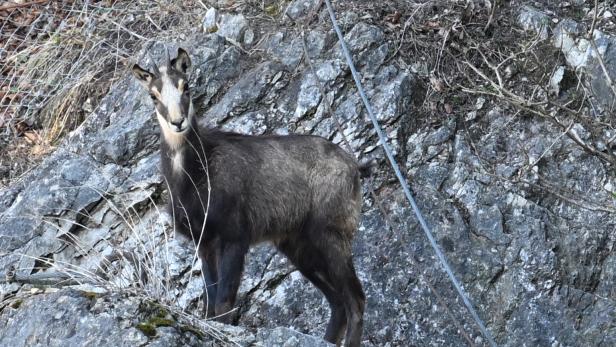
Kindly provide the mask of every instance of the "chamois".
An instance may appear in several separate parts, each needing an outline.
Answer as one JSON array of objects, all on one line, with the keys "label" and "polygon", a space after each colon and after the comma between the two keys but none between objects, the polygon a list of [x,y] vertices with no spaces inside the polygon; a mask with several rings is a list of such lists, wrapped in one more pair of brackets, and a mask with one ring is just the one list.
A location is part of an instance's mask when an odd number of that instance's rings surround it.
[{"label": "chamois", "polygon": [[339,345],[346,330],[345,346],[359,346],[362,334],[365,297],[353,265],[351,245],[359,221],[362,199],[360,177],[367,168],[360,166],[354,158],[338,146],[321,137],[308,135],[266,136],[252,136],[198,127],[190,92],[188,78],[191,61],[187,52],[179,47],[176,59],[170,60],[167,50],[164,66],[153,66],[151,72],[135,64],[132,69],[134,76],[150,93],[161,130],[161,169],[169,189],[169,207],[177,231],[197,241],[197,249],[205,281],[206,316],[218,315],[221,321],[229,323],[231,319],[227,314],[234,306],[247,251],[252,244],[269,241],[288,257],[301,273],[326,295],[332,313],[323,339]]}]

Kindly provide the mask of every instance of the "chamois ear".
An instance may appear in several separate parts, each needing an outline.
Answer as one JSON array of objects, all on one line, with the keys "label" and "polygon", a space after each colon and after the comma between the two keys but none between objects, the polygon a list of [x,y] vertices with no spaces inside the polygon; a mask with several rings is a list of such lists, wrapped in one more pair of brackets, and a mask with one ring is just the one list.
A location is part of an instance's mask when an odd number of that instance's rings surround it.
[{"label": "chamois ear", "polygon": [[146,70],[142,68],[137,64],[133,65],[132,70],[133,74],[139,82],[147,88],[149,84],[153,79],[154,78],[153,74]]},{"label": "chamois ear", "polygon": [[191,66],[191,62],[190,58],[188,54],[184,49],[180,48],[178,48],[177,56],[175,59],[171,60],[170,65],[177,71],[186,74]]}]

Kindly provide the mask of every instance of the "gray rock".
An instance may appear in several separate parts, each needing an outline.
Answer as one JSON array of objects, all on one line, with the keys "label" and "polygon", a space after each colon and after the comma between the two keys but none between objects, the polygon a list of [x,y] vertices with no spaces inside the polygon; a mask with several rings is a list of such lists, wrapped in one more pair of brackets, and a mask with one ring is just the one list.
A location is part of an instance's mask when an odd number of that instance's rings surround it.
[{"label": "gray rock", "polygon": [[331,83],[342,74],[342,68],[339,61],[327,61],[314,66],[316,78],[310,70],[305,73],[302,79],[299,92],[297,96],[297,104],[294,115],[291,120],[296,122],[307,113],[314,112],[321,100],[321,94],[318,86],[321,85],[325,88],[331,86]]},{"label": "gray rock", "polygon": [[266,330],[259,333],[259,337],[263,342],[265,346],[279,346],[283,347],[304,346],[310,346],[321,347],[333,346],[333,345],[315,337],[298,333],[288,328],[275,328],[270,331]]},{"label": "gray rock", "polygon": [[232,15],[234,14],[222,14],[219,19],[218,24],[218,30],[216,33],[221,36],[234,41],[234,42],[241,43],[243,40],[245,31],[248,27],[248,22],[242,14]]},{"label": "gray rock", "polygon": [[319,0],[293,0],[288,6],[285,11],[285,14],[290,18],[295,21],[302,18],[311,13],[316,6],[319,2]]},{"label": "gray rock", "polygon": [[308,56],[312,58],[316,58],[320,56],[324,51],[326,47],[327,34],[323,32],[316,30],[312,30],[314,31],[309,31],[306,35],[306,41]]},{"label": "gray rock", "polygon": [[137,311],[136,304],[121,308],[115,312],[106,312],[95,305],[94,301],[101,300],[88,298],[85,293],[70,290],[37,297],[36,300],[26,300],[16,309],[8,309],[3,311],[0,317],[6,330],[14,333],[0,335],[0,345],[13,346],[23,346],[27,345],[40,346],[55,346],[78,345],[86,341],[101,346],[131,346],[147,344],[148,338],[140,332],[134,328],[121,329],[118,320],[126,317],[119,318],[118,311],[123,310]]},{"label": "gray rock", "polygon": [[411,87],[415,82],[410,75],[406,74],[404,71],[394,76],[391,80],[386,82],[384,81],[379,85],[375,87],[373,91],[368,93],[373,101],[372,102],[373,110],[379,122],[387,124],[396,121],[398,117],[407,112],[410,102],[410,98],[402,96],[402,94],[413,89]]},{"label": "gray rock", "polygon": [[550,27],[551,23],[550,17],[546,14],[530,6],[525,5],[521,8],[517,19],[520,26],[526,30],[533,31],[542,39],[546,40],[549,36],[551,29]]},{"label": "gray rock", "polygon": [[471,216],[470,225],[474,232],[482,237],[484,237],[493,242],[500,245],[509,243],[510,241],[509,237],[503,233],[503,217],[497,206],[492,206],[488,208],[477,208]]},{"label": "gray rock", "polygon": [[565,56],[568,64],[574,68],[578,68],[587,66],[591,58],[590,42],[583,38],[578,39],[579,35],[583,35],[583,30],[578,23],[570,19],[565,19],[558,24],[554,30],[554,46],[560,48]]},{"label": "gray rock", "polygon": [[39,294],[33,297],[13,299],[13,304],[3,310],[0,316],[4,329],[13,333],[0,335],[0,346],[63,346],[82,345],[84,341],[100,346],[213,346],[247,345],[269,346],[273,345],[288,346],[328,346],[322,340],[287,329],[262,330],[256,336],[243,329],[211,323],[198,322],[196,327],[189,321],[183,320],[179,314],[142,298],[111,294],[99,294],[66,289],[48,294]]},{"label": "gray rock", "polygon": [[361,58],[360,63],[364,65],[363,69],[361,69],[362,76],[365,78],[370,77],[377,73],[384,62],[389,53],[389,46],[386,42],[375,49],[368,52]]},{"label": "gray rock", "polygon": [[211,8],[207,10],[205,15],[203,21],[202,20],[203,31],[207,33],[212,33],[218,31],[218,24],[217,26],[218,19],[217,12],[215,8],[213,7],[209,7]]},{"label": "gray rock", "polygon": [[[616,37],[604,33],[595,29],[592,36],[592,43],[586,36],[587,31],[580,23],[567,18],[560,21],[553,29],[553,45],[562,51],[568,64],[575,70],[585,71],[590,77],[589,87],[602,105],[610,109],[615,106],[613,86],[610,86],[609,79],[614,80],[616,76],[616,64],[612,63],[616,60]],[[549,16],[528,6],[523,6],[518,15],[518,23],[522,28],[536,32],[543,39],[548,38],[551,33],[549,29]],[[552,77],[551,90],[555,90],[559,74]],[[608,78],[599,60],[603,61],[607,71]]]},{"label": "gray rock", "polygon": [[553,94],[558,96],[560,92],[560,84],[564,76],[565,71],[565,67],[563,66],[559,66],[554,72],[551,77],[550,80],[549,84],[550,86],[550,90]]},{"label": "gray rock", "polygon": [[[479,99],[465,125],[451,117],[417,120],[413,105],[414,75],[386,62],[384,32],[377,26],[359,22],[357,13],[340,13],[340,22],[364,77],[365,88],[394,149],[434,235],[477,310],[500,345],[612,345],[616,339],[614,298],[616,230],[613,214],[587,208],[586,201],[613,208],[614,179],[611,168],[581,149],[546,120],[518,117]],[[69,345],[91,340],[95,345],[220,345],[203,324],[204,338],[177,325],[156,328],[156,338],[146,337],[135,325],[147,319],[140,297],[157,298],[183,311],[194,322],[200,322],[202,283],[199,262],[194,262],[194,242],[176,237],[162,205],[167,191],[158,169],[158,128],[152,116],[153,104],[132,78],[119,79],[92,114],[48,158],[8,190],[0,192],[0,271],[15,264],[25,276],[42,263],[34,258],[52,258],[56,270],[63,265],[98,274],[105,261],[115,254],[128,254],[107,264],[98,284],[112,292],[93,300],[69,289],[28,298],[30,286],[0,284],[4,297],[25,297],[20,310],[2,306],[0,345]],[[301,63],[303,49],[294,28],[285,28],[264,43],[264,60],[244,58],[242,51],[218,35],[200,33],[179,45],[189,48],[194,61],[190,82],[201,123],[247,133],[315,133],[343,144],[343,133],[358,154],[384,159],[332,34],[323,28],[307,32],[309,51],[337,118],[332,118],[315,86],[315,79]],[[371,180],[364,180],[364,193],[372,183],[389,217],[385,220],[371,196],[366,195],[363,217],[353,247],[355,265],[367,297],[363,346],[454,346],[467,344],[446,309],[478,345],[485,343],[442,272],[434,254],[387,167],[378,167]],[[235,313],[240,328],[207,323],[241,345],[318,345],[330,315],[328,305],[322,294],[269,245],[254,247],[248,255]],[[577,26],[565,23],[562,32],[573,50],[581,43],[572,36]],[[154,43],[150,49],[153,57],[161,57],[163,43]],[[551,191],[569,193],[580,205],[560,198]],[[576,125],[575,131],[590,141],[593,134]],[[608,44],[597,36],[598,45],[608,53]],[[605,147],[614,134],[605,131]],[[341,133],[334,119],[343,123]],[[139,298],[121,293],[140,293]]]},{"label": "gray rock", "polygon": [[375,26],[366,24],[362,22],[360,22],[354,26],[350,32],[345,35],[345,40],[350,51],[354,53],[366,50],[366,49],[382,42],[384,38],[382,30]]},{"label": "gray rock", "polygon": [[282,32],[277,32],[269,39],[266,45],[268,53],[277,61],[281,62],[287,69],[292,70],[296,68],[300,62],[304,53],[301,38],[296,35],[291,36]]},{"label": "gray rock", "polygon": [[242,41],[245,47],[249,47],[248,48],[252,46],[255,40],[255,35],[254,31],[250,28],[247,28],[244,34],[243,41]]},{"label": "gray rock", "polygon": [[[616,105],[615,97],[616,87],[608,81],[612,81],[616,80],[616,36],[604,34],[596,30],[594,34],[594,38],[597,50],[592,49],[593,57],[592,65],[588,69],[591,76],[591,89],[597,97],[609,110],[613,110]],[[604,63],[606,71],[605,72],[599,61],[599,57]]]},{"label": "gray rock", "polygon": [[223,125],[222,128],[229,131],[234,131],[240,133],[251,135],[260,135],[264,134],[267,130],[267,125],[265,121],[266,117],[266,112],[248,112],[240,116],[235,117],[230,120]]},{"label": "gray rock", "polygon": [[207,112],[204,121],[207,124],[215,124],[221,122],[228,117],[247,111],[256,101],[263,97],[276,74],[282,70],[282,66],[279,64],[268,62],[260,65],[248,72],[235,84],[229,89],[222,99]]}]

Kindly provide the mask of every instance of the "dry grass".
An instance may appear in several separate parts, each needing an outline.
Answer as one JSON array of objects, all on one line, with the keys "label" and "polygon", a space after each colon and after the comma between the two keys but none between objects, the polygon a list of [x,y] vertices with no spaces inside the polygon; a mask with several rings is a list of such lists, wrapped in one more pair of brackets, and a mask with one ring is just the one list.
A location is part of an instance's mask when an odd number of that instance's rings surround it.
[{"label": "dry grass", "polygon": [[[405,143],[408,135],[430,128],[436,128],[453,119],[459,126],[467,131],[471,142],[481,146],[480,139],[486,136],[500,136],[529,119],[546,122],[559,131],[553,135],[552,143],[569,139],[588,154],[602,160],[607,168],[616,166],[616,136],[605,137],[616,130],[616,123],[609,108],[601,109],[588,87],[588,77],[584,73],[566,68],[559,95],[551,92],[549,82],[558,66],[568,66],[561,51],[548,40],[542,40],[533,33],[523,31],[516,21],[522,4],[538,7],[554,18],[572,18],[590,29],[592,25],[606,33],[614,33],[614,21],[603,17],[609,2],[597,1],[598,17],[594,16],[594,2],[578,5],[570,4],[563,6],[558,2],[541,3],[519,0],[509,2],[453,0],[385,1],[375,3],[352,1],[334,4],[340,13],[342,9],[354,10],[363,20],[384,28],[391,53],[386,60],[402,69],[414,72],[422,87],[414,92],[417,103],[410,116],[400,119],[400,143]],[[587,201],[585,192],[570,190],[565,191],[543,181],[533,186],[560,199],[590,210],[614,213],[614,208],[605,203],[610,201],[610,192],[606,192],[603,201]],[[488,111],[499,106],[504,112],[518,116],[497,134],[490,133]],[[523,178],[530,173],[532,165],[526,165],[512,183],[522,187],[529,183]],[[570,127],[579,123],[591,136],[583,141]],[[492,173],[498,163],[481,158],[487,173]],[[477,102],[480,97],[486,106],[477,111]],[[406,161],[405,148],[401,148],[400,161]],[[607,149],[598,148],[595,144],[602,141]]]},{"label": "dry grass", "polygon": [[[196,247],[202,240],[191,240],[195,249],[186,248],[187,257],[183,260],[174,259],[170,251],[170,242],[175,236],[175,230],[169,223],[168,216],[162,213],[157,188],[152,188],[142,201],[134,200],[129,192],[124,194],[112,194],[89,187],[71,187],[65,189],[93,189],[103,201],[99,208],[89,212],[79,211],[69,211],[80,216],[78,223],[74,218],[46,216],[41,219],[46,226],[58,233],[58,238],[64,243],[63,252],[65,256],[50,255],[37,257],[21,253],[7,254],[0,252],[0,256],[11,256],[19,259],[8,271],[13,273],[11,281],[35,288],[50,288],[54,290],[66,286],[74,286],[88,293],[125,293],[144,302],[165,308],[173,316],[176,326],[189,325],[213,339],[220,345],[227,346],[238,345],[230,335],[211,322],[214,317],[202,317],[203,308],[208,304],[203,297],[199,297],[182,306],[178,301],[185,288],[178,290],[179,283],[184,279],[188,285],[193,277],[202,277],[202,273],[193,273],[197,260]],[[94,244],[88,244],[86,235],[99,226],[98,216],[101,212],[108,217],[109,234]],[[16,300],[14,294],[0,298],[0,309]],[[0,271],[0,283],[9,278],[8,274]],[[27,290],[17,293],[18,299],[31,294]],[[173,273],[172,266],[182,266],[178,275]],[[32,214],[18,218],[42,218]],[[67,222],[71,227],[69,232],[65,230]],[[202,284],[198,284],[200,294]]]},{"label": "dry grass", "polygon": [[[0,67],[0,187],[5,186],[35,164],[43,155],[47,153],[69,132],[77,127],[89,113],[95,110],[102,96],[106,94],[111,83],[124,73],[126,64],[143,45],[150,41],[163,38],[177,38],[181,33],[195,31],[206,6],[198,1],[104,1],[64,0],[47,2],[0,11],[2,22],[0,34],[0,56],[2,63]],[[9,2],[0,2],[0,9]]]},{"label": "dry grass", "polygon": [[[2,11],[5,2],[0,2],[1,33],[0,38],[0,189],[21,176],[57,145],[67,133],[79,126],[88,114],[96,110],[98,104],[113,82],[125,74],[127,65],[137,59],[136,52],[150,42],[167,39],[173,40],[195,31],[207,7],[202,1],[95,1],[65,1],[44,2]],[[170,279],[167,246],[171,235],[152,197],[140,208],[126,204],[121,196],[109,196],[104,192],[98,192],[127,232],[109,244],[115,251],[111,254],[102,254],[93,247],[84,244],[73,231],[86,233],[97,224],[90,216],[77,211],[79,222],[67,220],[44,220],[47,225],[58,228],[63,223],[74,223],[76,229],[62,235],[67,247],[73,248],[81,260],[62,261],[44,257],[26,260],[23,264],[34,264],[16,270],[37,275],[45,273],[57,274],[70,283],[86,283],[111,291],[125,291],[141,297],[153,298],[178,312],[182,316],[191,317],[178,308],[175,288]],[[102,259],[93,269],[85,258]],[[206,331],[215,336],[223,336],[210,327]],[[199,322],[202,327],[207,327],[207,322]],[[144,209],[154,213],[144,214]],[[32,257],[22,254],[23,259]]]},{"label": "dry grass", "polygon": [[[5,18],[0,35],[2,65],[0,71],[0,188],[19,176],[61,140],[66,133],[74,129],[92,112],[113,81],[125,72],[125,66],[144,43],[166,37],[177,37],[178,33],[194,31],[207,6],[198,1],[55,1],[49,3],[0,12],[0,17]],[[413,116],[413,124],[402,124],[409,131],[424,127],[435,127],[452,117],[459,118],[465,127],[464,115],[474,109],[478,93],[496,104],[500,103],[527,116],[547,118],[560,105],[568,105],[580,110],[593,108],[581,83],[561,100],[546,99],[549,93],[536,94],[538,89],[545,89],[555,66],[563,64],[563,58],[554,49],[516,28],[517,3],[495,8],[470,4],[485,3],[462,0],[386,1],[376,3],[361,1],[335,2],[338,13],[351,9],[362,16],[362,20],[373,23],[384,29],[390,42],[388,62],[416,73],[423,85],[421,105]],[[168,272],[161,278],[159,268],[168,269],[169,264],[152,257],[155,249],[165,248],[169,237],[165,225],[143,221],[143,212],[101,194],[130,232],[122,238],[134,240],[134,254],[119,252],[100,269],[106,272],[115,260],[118,276],[114,281],[70,264],[52,263],[45,259],[37,259],[44,267],[53,266],[75,279],[84,277],[111,290],[123,290],[158,299],[170,308],[178,307]],[[555,141],[568,134],[572,121],[580,122],[599,135],[603,129],[615,129],[614,119],[591,119],[579,110],[561,117],[563,132]],[[262,21],[275,21],[279,16],[278,10],[274,11],[270,1],[236,1],[228,9],[241,10],[240,6],[273,16]],[[562,192],[548,186],[541,187],[566,201],[581,201],[585,207],[613,213],[594,202],[580,200],[581,192]],[[71,245],[87,255],[78,238],[72,238]],[[156,201],[149,201],[145,209],[155,209]],[[182,312],[186,317],[197,322],[196,318]],[[580,82],[584,76],[576,76]]]}]

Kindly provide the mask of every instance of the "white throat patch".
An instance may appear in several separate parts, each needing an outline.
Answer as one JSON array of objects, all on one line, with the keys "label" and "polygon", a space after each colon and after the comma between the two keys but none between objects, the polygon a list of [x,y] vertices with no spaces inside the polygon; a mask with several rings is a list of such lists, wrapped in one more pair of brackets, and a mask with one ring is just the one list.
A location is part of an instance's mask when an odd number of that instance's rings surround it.
[{"label": "white throat patch", "polygon": [[177,150],[184,144],[185,136],[186,132],[182,133],[178,133],[172,129],[164,117],[157,111],[156,112],[157,118],[159,122],[162,132],[164,139],[169,146],[173,150]]},{"label": "white throat patch", "polygon": [[183,149],[181,148],[174,152],[174,153],[171,159],[172,161],[172,169],[175,174],[179,174],[182,173],[183,169]]}]

